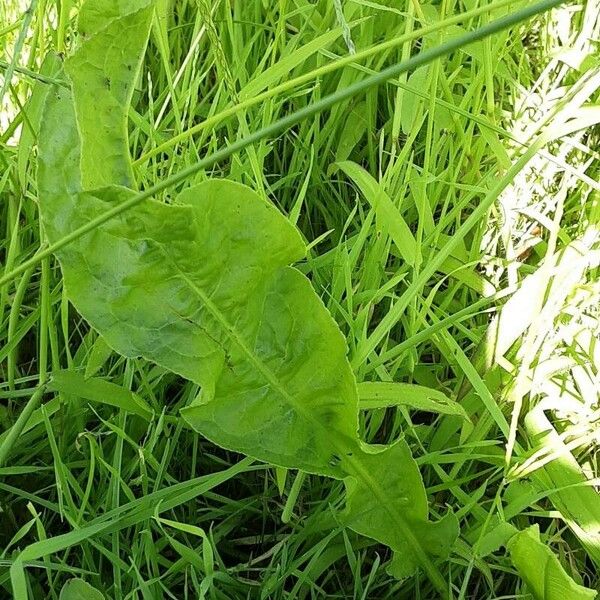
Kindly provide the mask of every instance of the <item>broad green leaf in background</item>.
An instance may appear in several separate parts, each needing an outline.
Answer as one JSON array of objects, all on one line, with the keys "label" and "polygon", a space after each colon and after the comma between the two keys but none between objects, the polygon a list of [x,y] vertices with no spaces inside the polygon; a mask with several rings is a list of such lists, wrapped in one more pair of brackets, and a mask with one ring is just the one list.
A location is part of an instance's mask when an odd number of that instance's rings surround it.
[{"label": "broad green leaf in background", "polygon": [[558,559],[546,545],[540,541],[539,526],[535,525],[514,535],[507,544],[511,559],[535,600],[591,600],[597,597],[597,593],[576,583],[565,571]]},{"label": "broad green leaf in background", "polygon": [[104,600],[103,594],[93,587],[81,579],[71,579],[65,583],[60,592],[59,600]]},{"label": "broad green leaf in background", "polygon": [[[114,350],[127,357],[144,357],[202,386],[200,395],[181,415],[196,430],[216,444],[277,465],[343,479],[349,492],[345,521],[354,530],[386,544],[403,556],[411,556],[406,572],[420,564],[443,596],[447,587],[431,558],[449,550],[459,531],[456,517],[449,515],[440,527],[429,521],[424,486],[407,444],[402,440],[389,447],[366,446],[358,439],[358,397],[342,334],[305,276],[289,265],[304,256],[305,248],[298,232],[283,215],[248,187],[226,180],[210,180],[183,191],[170,206],[151,199],[115,218],[57,252],[70,301]],[[68,89],[56,89],[48,94],[40,139],[38,178],[41,216],[47,236],[51,244],[135,194],[127,149],[126,116],[135,77],[149,35],[151,3],[137,3],[131,14],[106,1],[84,4],[81,18],[86,27],[83,44],[67,62],[66,71],[73,84],[73,97]],[[131,410],[141,406],[100,380],[94,380],[94,401],[109,397]],[[74,373],[59,375],[57,385],[72,386]],[[131,38],[124,38],[122,30],[133,31]],[[99,15],[106,14],[104,27]]]}]

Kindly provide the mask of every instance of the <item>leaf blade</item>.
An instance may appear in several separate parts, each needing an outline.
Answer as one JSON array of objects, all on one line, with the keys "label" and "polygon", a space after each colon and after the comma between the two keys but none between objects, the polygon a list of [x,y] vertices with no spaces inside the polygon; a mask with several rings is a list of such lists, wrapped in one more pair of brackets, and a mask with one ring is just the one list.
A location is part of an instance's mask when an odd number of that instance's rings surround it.
[{"label": "leaf blade", "polygon": [[104,600],[103,594],[98,590],[81,579],[71,579],[65,583],[60,592],[59,600]]},{"label": "leaf blade", "polygon": [[359,400],[361,409],[373,409],[397,406],[406,406],[418,410],[456,416],[469,420],[467,413],[461,405],[451,400],[442,392],[421,385],[401,383],[373,382],[363,382],[358,385]]},{"label": "leaf blade", "polygon": [[534,525],[527,529],[519,532],[512,537],[507,544],[511,559],[513,563],[526,583],[535,600],[562,600],[566,598],[574,600],[591,600],[597,597],[597,593],[576,583],[565,571],[557,558],[547,546],[540,541],[538,525]]}]

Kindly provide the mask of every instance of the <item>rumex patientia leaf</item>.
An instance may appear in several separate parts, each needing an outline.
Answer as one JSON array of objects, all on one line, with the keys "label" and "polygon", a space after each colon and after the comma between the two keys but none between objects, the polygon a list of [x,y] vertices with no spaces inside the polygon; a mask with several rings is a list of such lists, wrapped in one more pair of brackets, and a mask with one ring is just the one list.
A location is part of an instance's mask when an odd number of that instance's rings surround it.
[{"label": "rumex patientia leaf", "polygon": [[[216,444],[277,465],[344,480],[349,494],[344,520],[354,530],[392,547],[408,575],[418,566],[424,568],[442,595],[446,586],[432,559],[448,552],[459,530],[452,514],[435,524],[429,521],[425,488],[408,446],[403,439],[391,446],[367,446],[358,437],[358,401],[355,378],[346,356],[346,341],[307,278],[291,265],[304,257],[305,247],[298,232],[281,213],[251,189],[232,181],[211,179],[183,190],[171,206],[152,199],[128,210],[64,247],[58,254],[69,300],[115,351],[127,357],[143,357],[199,385],[202,393],[181,413],[191,427]],[[140,0],[131,5],[98,0],[85,3],[80,15],[81,43],[64,67],[72,89],[54,88],[47,93],[39,150],[40,211],[47,238],[52,244],[136,193],[127,140],[127,110],[148,39],[152,16],[152,2]]]}]

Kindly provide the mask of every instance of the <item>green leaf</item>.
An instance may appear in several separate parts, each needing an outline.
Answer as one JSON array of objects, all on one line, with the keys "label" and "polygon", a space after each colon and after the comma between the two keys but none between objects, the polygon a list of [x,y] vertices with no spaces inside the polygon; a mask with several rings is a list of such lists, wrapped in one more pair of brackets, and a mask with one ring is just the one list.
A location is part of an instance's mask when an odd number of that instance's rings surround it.
[{"label": "green leaf", "polygon": [[[201,385],[204,391],[196,403],[181,412],[190,425],[218,444],[279,465],[342,478],[345,474],[331,461],[336,452],[329,433],[332,427],[350,441],[357,437],[357,402],[354,379],[345,355],[346,349],[342,335],[305,276],[286,265],[304,255],[304,246],[298,233],[280,213],[248,188],[229,181],[212,180],[186,190],[172,207],[150,200],[65,248],[59,256],[69,297],[78,310],[119,354],[131,357],[142,356]],[[92,193],[61,194],[54,158],[73,167],[77,162],[60,143],[72,144],[77,132],[67,133],[70,108],[65,90],[49,99],[39,167],[42,214],[49,238],[54,240],[109,209],[114,202],[121,202],[135,192],[112,186]],[[258,242],[270,251],[262,252]]]},{"label": "green leaf", "polygon": [[298,66],[306,61],[317,52],[329,46],[342,35],[342,31],[339,27],[319,36],[287,55],[278,59],[276,63],[271,66],[259,75],[253,78],[240,92],[240,99],[244,100],[255,96],[269,87],[276,85],[283,79],[289,76],[291,71]]},{"label": "green leaf", "polygon": [[71,579],[65,583],[60,593],[59,600],[104,600],[104,597],[102,593],[81,579]]},{"label": "green leaf", "polygon": [[[200,385],[201,393],[181,414],[192,427],[214,443],[273,464],[342,479],[348,488],[347,526],[402,553],[408,552],[423,567],[440,591],[446,584],[431,560],[440,548],[448,551],[458,532],[452,515],[443,527],[430,522],[423,482],[404,440],[388,448],[365,446],[358,438],[358,398],[354,376],[347,359],[345,339],[306,277],[289,265],[303,257],[306,249],[298,232],[277,210],[249,188],[228,180],[210,180],[183,191],[171,206],[149,199],[75,240],[57,253],[70,301],[116,352],[128,357],[143,357]],[[40,210],[46,236],[52,244],[136,194],[120,183],[132,184],[124,125],[134,80],[124,77],[128,65],[139,65],[149,32],[147,8],[132,14],[106,12],[107,26],[94,21],[106,1],[95,4],[93,18],[84,10],[81,17],[95,32],[68,61],[67,71],[73,83],[74,98],[67,89],[54,89],[46,101],[40,147],[38,180]],[[90,400],[118,396],[123,407],[131,398],[121,397],[102,380],[94,380]],[[122,35],[123,26],[137,20],[146,38],[136,32],[133,43]],[[120,83],[118,94],[102,83],[106,75]],[[77,376],[71,373],[67,382],[70,387]],[[95,117],[101,106],[100,128]]]},{"label": "green leaf", "polygon": [[111,355],[113,351],[111,347],[106,342],[102,336],[97,336],[97,337],[90,351],[86,362],[85,375],[86,378],[94,376],[104,365]]},{"label": "green leaf", "polygon": [[[148,40],[154,5],[153,0],[121,0],[117,2],[99,1],[85,3],[79,16],[79,27],[83,40],[77,52],[65,62],[65,69],[71,80],[75,103],[78,125],[82,139],[93,139],[94,143],[81,145],[81,175],[84,187],[88,189],[110,184],[133,185],[133,174],[128,150],[127,121],[127,111],[122,108],[130,105],[134,85]],[[128,45],[127,51],[123,53],[123,39]]]},{"label": "green leaf", "polygon": [[94,377],[88,378],[74,371],[60,371],[53,373],[48,389],[52,391],[62,392],[68,394],[94,402],[113,406],[137,415],[147,420],[151,418],[153,413],[152,408],[138,395],[115,384]]},{"label": "green leaf", "polygon": [[576,583],[565,571],[558,559],[546,545],[540,541],[539,527],[535,525],[514,535],[507,544],[511,559],[535,600],[590,600],[596,598],[597,593]]},{"label": "green leaf", "polygon": [[336,152],[336,162],[343,162],[347,160],[353,150],[363,137],[367,130],[368,124],[365,118],[365,114],[367,114],[367,104],[363,101],[358,104],[352,109],[347,118],[338,142]]},{"label": "green leaf", "polygon": [[[143,356],[203,386],[199,400],[181,413],[191,426],[217,444],[278,465],[345,479],[353,492],[349,495],[348,526],[402,551],[408,543],[421,563],[428,561],[426,550],[420,549],[420,536],[410,535],[412,522],[405,519],[404,495],[399,497],[400,485],[407,480],[422,500],[414,507],[421,517],[420,528],[429,526],[422,480],[405,444],[377,454],[359,444],[357,437],[357,397],[354,379],[345,355],[346,349],[342,335],[305,276],[284,264],[303,255],[303,245],[297,232],[282,215],[248,188],[232,182],[212,180],[186,190],[172,207],[151,200],[106,224],[58,253],[72,303],[116,351],[128,357]],[[92,192],[69,195],[43,195],[41,204],[47,231],[64,234],[134,194],[129,190],[115,186]],[[40,190],[56,190],[52,155],[65,156],[59,142],[73,138],[65,131],[69,110],[65,97],[50,97],[40,165]],[[370,510],[366,515],[359,497],[369,498]],[[448,548],[452,540],[436,544]],[[54,111],[66,111],[60,118]],[[65,209],[56,214],[56,205]]]},{"label": "green leaf", "polygon": [[[412,93],[408,89],[404,92],[401,110],[401,123],[403,135],[410,135],[414,128],[420,121],[424,103],[423,99]],[[429,86],[429,65],[416,69],[409,77],[407,81],[407,87],[422,90],[427,90]]]},{"label": "green leaf", "polygon": [[[426,494],[419,471],[406,442],[401,440],[389,447],[362,446],[364,454],[360,467],[365,471],[346,481],[347,493],[347,503],[345,522],[355,531],[376,539],[394,549],[395,558],[389,572],[399,578],[411,576],[424,559],[417,553],[422,552],[429,556],[447,557],[459,533],[458,519],[450,512],[442,519],[434,523],[428,520],[428,507]],[[402,514],[402,522],[390,521],[390,513]]]},{"label": "green leaf", "polygon": [[403,259],[410,265],[414,265],[416,250],[416,241],[410,229],[397,208],[378,182],[363,168],[353,162],[347,161],[338,164],[339,168],[354,181],[376,213],[379,227],[389,235],[396,246]]},{"label": "green leaf", "polygon": [[509,539],[513,537],[517,530],[512,524],[502,521],[504,522],[500,522],[482,537],[478,544],[478,550],[477,555],[479,558],[483,558],[494,552],[498,551],[501,546],[505,546]]},{"label": "green leaf", "polygon": [[[24,123],[22,128],[17,151],[17,171],[20,185],[24,190],[27,185],[27,171],[32,150],[37,138],[44,105],[50,86],[44,82],[38,81],[34,86],[30,97],[22,112],[24,119]],[[60,71],[61,63],[57,55],[53,52],[49,52],[45,57],[40,68],[40,74],[51,77],[53,77]]]},{"label": "green leaf", "polygon": [[364,410],[400,406],[406,406],[413,409],[442,414],[458,416],[466,420],[470,420],[463,407],[456,402],[451,400],[442,392],[423,386],[412,384],[376,382],[364,382],[358,385],[360,408]]}]

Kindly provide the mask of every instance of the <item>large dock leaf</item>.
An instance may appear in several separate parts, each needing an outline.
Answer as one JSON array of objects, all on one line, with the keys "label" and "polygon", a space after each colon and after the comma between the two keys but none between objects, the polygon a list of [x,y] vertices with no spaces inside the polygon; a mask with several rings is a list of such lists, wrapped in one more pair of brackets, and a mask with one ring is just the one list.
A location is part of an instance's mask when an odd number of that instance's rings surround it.
[{"label": "large dock leaf", "polygon": [[[436,524],[429,521],[424,486],[407,444],[403,440],[389,447],[368,447],[357,438],[358,402],[355,379],[347,359],[345,340],[308,280],[290,264],[304,257],[304,245],[297,231],[280,212],[247,187],[225,180],[210,180],[184,190],[171,206],[148,199],[67,245],[58,254],[68,295],[75,307],[118,353],[131,357],[141,356],[201,385],[201,395],[181,413],[189,425],[216,444],[277,465],[346,480],[348,503],[344,518],[349,527],[394,548],[405,576],[423,567],[441,595],[446,595],[446,583],[432,561],[434,556],[447,553],[458,532],[454,516]],[[134,81],[132,73],[140,63],[149,33],[151,3],[138,1],[129,11],[124,4],[103,0],[85,3],[81,19],[85,36],[79,49],[68,59],[66,70],[73,89],[54,89],[48,94],[40,137],[39,164],[40,211],[47,237],[52,244],[134,195],[125,124]],[[118,32],[137,23],[134,43],[119,37]],[[95,128],[94,111],[101,115]]]}]

